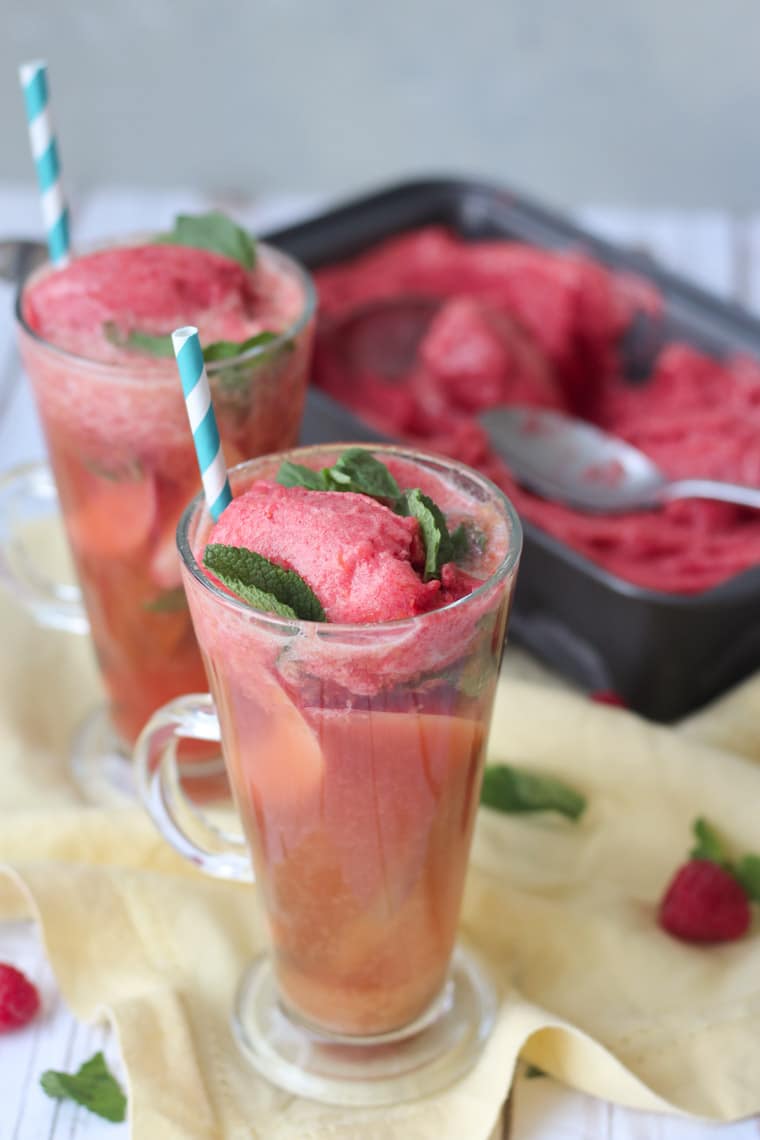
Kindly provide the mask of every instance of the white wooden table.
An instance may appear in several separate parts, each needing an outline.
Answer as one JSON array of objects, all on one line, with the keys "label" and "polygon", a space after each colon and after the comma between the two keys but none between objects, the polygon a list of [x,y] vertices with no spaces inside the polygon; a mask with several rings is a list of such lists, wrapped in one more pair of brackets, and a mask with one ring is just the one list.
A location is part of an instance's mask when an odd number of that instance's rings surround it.
[{"label": "white wooden table", "polygon": [[[73,1071],[101,1047],[115,1073],[121,1072],[116,1042],[103,1026],[82,1026],[66,1011],[32,923],[0,923],[0,961],[12,961],[39,985],[43,1003],[42,1015],[23,1031],[0,1037],[0,1140],[127,1140],[129,1126],[106,1123],[72,1104],[50,1100],[39,1088],[39,1076],[47,1067]],[[591,208],[579,212],[579,221],[613,240],[646,249],[670,268],[726,298],[736,298],[760,315],[760,217],[733,218],[721,212],[633,211]],[[628,1111],[568,1089],[547,1078],[517,1078],[506,1127],[510,1140],[699,1140],[759,1140],[760,1119],[719,1128],[681,1119]],[[82,242],[131,231],[156,229],[168,224],[176,211],[208,208],[208,201],[191,192],[111,190],[73,199],[74,230]],[[44,455],[44,445],[13,340],[12,290],[0,283],[0,469]],[[40,235],[39,205],[32,186],[0,186],[0,237]],[[259,233],[315,209],[319,203],[313,196],[293,195],[246,205],[222,202]]]}]

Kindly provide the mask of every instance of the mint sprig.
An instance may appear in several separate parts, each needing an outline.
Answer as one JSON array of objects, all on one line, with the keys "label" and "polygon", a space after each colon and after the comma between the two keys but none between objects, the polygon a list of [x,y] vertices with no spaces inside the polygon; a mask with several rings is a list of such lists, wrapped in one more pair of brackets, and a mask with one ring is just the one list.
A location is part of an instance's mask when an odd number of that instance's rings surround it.
[{"label": "mint sprig", "polygon": [[329,469],[313,469],[303,465],[294,463],[286,460],[281,464],[275,480],[281,485],[288,487],[300,486],[310,490],[335,490],[330,485],[327,473]]},{"label": "mint sprig", "polygon": [[163,591],[154,597],[145,601],[142,606],[147,611],[155,613],[173,613],[182,611],[187,609],[187,602],[184,588],[181,586]]},{"label": "mint sprig", "polygon": [[261,555],[249,549],[221,544],[209,544],[204,554],[204,564],[226,587],[253,607],[285,617],[320,622],[326,621],[325,612],[320,601],[305,581],[294,571],[284,569]]},{"label": "mint sprig", "polygon": [[279,334],[265,330],[241,342],[225,341],[216,341],[211,343],[203,348],[204,362],[209,363],[230,359],[243,354],[256,347],[268,344],[277,339]]},{"label": "mint sprig", "polygon": [[401,491],[395,478],[386,466],[365,449],[351,448],[344,452],[332,466],[317,470],[285,460],[281,465],[276,478],[280,484],[288,487],[301,486],[312,491],[347,491],[366,495],[382,502],[399,515],[415,517],[419,523],[425,549],[424,580],[439,577],[442,566],[448,562],[460,560],[469,548],[469,534],[463,523],[450,535],[444,514],[434,501],[418,488]]},{"label": "mint sprig", "polygon": [[710,861],[722,866],[726,870],[738,881],[752,901],[760,902],[760,854],[745,854],[737,860],[732,859],[728,847],[712,823],[703,817],[698,817],[691,826],[697,842],[688,855],[690,859]]},{"label": "mint sprig", "polygon": [[342,453],[333,466],[317,470],[287,461],[282,464],[275,479],[284,486],[303,486],[310,490],[349,491],[394,504],[401,493],[399,486],[387,467],[366,450],[359,448],[351,448]]},{"label": "mint sprig", "polygon": [[554,811],[576,821],[586,809],[587,801],[583,795],[558,779],[507,765],[492,765],[485,768],[480,802],[503,813],[525,813],[543,811]]},{"label": "mint sprig", "polygon": [[41,1086],[47,1095],[54,1099],[70,1099],[103,1118],[115,1123],[124,1122],[126,1115],[127,1099],[119,1084],[109,1070],[102,1052],[98,1052],[89,1060],[85,1062],[75,1074],[69,1074],[61,1071],[49,1070],[43,1073],[40,1079]]},{"label": "mint sprig", "polygon": [[[115,321],[106,321],[102,327],[106,339],[119,348],[124,348],[159,358],[173,358],[174,354],[171,334],[151,334],[135,329],[123,332]],[[215,341],[203,347],[203,355],[205,363],[212,363],[228,360],[242,355],[254,348],[266,345],[278,339],[279,334],[265,330],[241,342],[227,341]]]},{"label": "mint sprig", "polygon": [[157,242],[187,246],[213,252],[237,262],[249,271],[253,269],[256,258],[256,248],[255,241],[248,232],[218,210],[199,215],[178,215],[175,219],[172,231],[157,238]]},{"label": "mint sprig", "polygon": [[134,329],[124,333],[114,321],[106,321],[103,326],[105,338],[117,347],[130,349],[144,354],[162,358],[171,358],[175,355],[170,334],[150,334]]},{"label": "mint sprig", "polygon": [[692,828],[697,842],[688,855],[692,859],[710,861],[725,867],[729,868],[731,864],[730,857],[723,841],[714,827],[704,817],[700,817],[694,821]]},{"label": "mint sprig", "polygon": [[748,854],[741,858],[737,863],[734,874],[751,900],[760,903],[760,855]]},{"label": "mint sprig", "polygon": [[425,557],[424,580],[439,576],[442,565],[451,560],[452,539],[448,531],[444,515],[435,502],[418,488],[403,492],[396,501],[395,508],[397,514],[416,518],[419,524],[425,548]]},{"label": "mint sprig", "polygon": [[398,484],[388,468],[368,451],[360,448],[352,448],[343,452],[334,465],[327,470],[327,477],[336,489],[362,494],[378,499],[396,501],[401,493]]}]

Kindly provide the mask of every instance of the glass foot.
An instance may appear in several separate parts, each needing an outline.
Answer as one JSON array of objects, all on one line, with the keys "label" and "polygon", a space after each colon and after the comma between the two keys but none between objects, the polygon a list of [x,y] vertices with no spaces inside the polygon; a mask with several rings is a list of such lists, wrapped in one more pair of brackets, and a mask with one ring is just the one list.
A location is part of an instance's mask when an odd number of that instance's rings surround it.
[{"label": "glass foot", "polygon": [[[76,731],[71,749],[71,771],[78,788],[88,802],[102,807],[133,806],[138,800],[131,750],[113,728],[105,704],[89,714]],[[191,806],[202,805],[208,810],[218,804],[225,812],[230,803],[229,786],[223,761],[217,746],[204,741],[194,752],[182,753],[178,765],[183,791]],[[188,749],[198,742],[190,742]]]},{"label": "glass foot", "polygon": [[101,706],[88,715],[76,731],[72,744],[71,761],[72,774],[79,789],[89,802],[104,806],[124,806],[136,802],[137,794],[133,774],[130,752],[127,745],[119,738],[112,726],[106,706]]},{"label": "glass foot", "polygon": [[272,962],[267,954],[256,959],[243,978],[238,990],[232,1025],[240,1048],[253,1067],[272,1083],[294,1094],[331,1104],[361,1106],[383,1105],[419,1098],[446,1087],[472,1067],[493,1028],[497,1007],[496,991],[477,956],[460,946],[455,949],[447,985],[433,1004],[416,1022],[397,1032],[369,1038],[343,1037],[320,1032],[297,1020],[280,1002]]}]

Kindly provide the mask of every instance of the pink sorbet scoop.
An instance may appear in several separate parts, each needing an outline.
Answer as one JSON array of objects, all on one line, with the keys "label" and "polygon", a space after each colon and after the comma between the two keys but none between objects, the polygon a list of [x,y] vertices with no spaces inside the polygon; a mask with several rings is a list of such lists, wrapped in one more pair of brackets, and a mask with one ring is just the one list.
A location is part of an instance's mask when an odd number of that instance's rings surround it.
[{"label": "pink sorbet scoop", "polygon": [[285,568],[294,570],[304,579],[322,603],[328,622],[371,623],[406,618],[443,606],[471,591],[474,582],[452,565],[445,567],[441,580],[423,581],[424,549],[417,519],[399,516],[379,502],[361,494],[309,490],[302,487],[286,487],[270,481],[259,481],[233,500],[209,534],[209,543],[246,547]]}]

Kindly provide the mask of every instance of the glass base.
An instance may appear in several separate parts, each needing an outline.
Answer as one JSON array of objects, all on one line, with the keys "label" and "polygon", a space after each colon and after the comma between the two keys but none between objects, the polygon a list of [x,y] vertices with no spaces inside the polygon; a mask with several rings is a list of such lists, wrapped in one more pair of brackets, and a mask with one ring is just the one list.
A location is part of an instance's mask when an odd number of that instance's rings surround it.
[{"label": "glass base", "polygon": [[472,952],[459,946],[454,951],[448,980],[440,996],[417,1021],[397,1032],[366,1038],[332,1035],[317,1030],[296,1019],[280,1002],[272,961],[267,954],[257,958],[245,974],[238,989],[232,1025],[240,1048],[253,1067],[274,1085],[300,1096],[334,1105],[378,1106],[416,1099],[448,1086],[473,1066],[493,1028],[498,1003],[495,990],[482,964]]},{"label": "glass base", "polygon": [[77,730],[72,743],[71,760],[71,771],[79,790],[89,802],[103,806],[124,806],[136,803],[137,795],[130,752],[127,745],[118,737],[111,723],[106,705],[96,709],[86,717]]},{"label": "glass base", "polygon": [[[131,748],[116,733],[109,716],[107,706],[102,705],[89,714],[77,729],[73,739],[71,753],[71,771],[77,787],[88,802],[103,807],[134,806],[138,799]],[[230,803],[229,786],[222,757],[217,752],[215,756],[179,763],[182,788],[191,808],[194,804],[203,805],[208,810],[217,805],[226,810]],[[205,749],[209,747],[208,742],[203,742]]]}]

